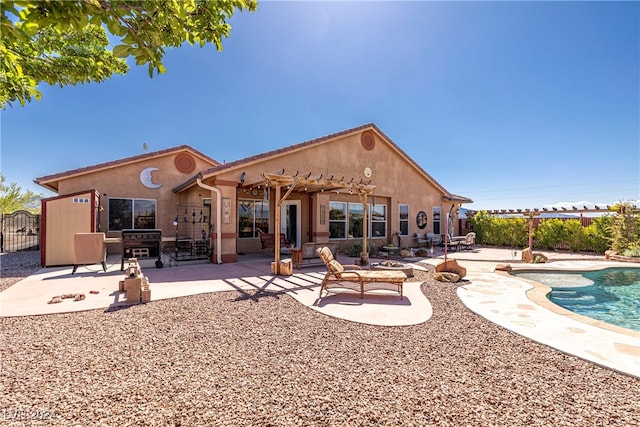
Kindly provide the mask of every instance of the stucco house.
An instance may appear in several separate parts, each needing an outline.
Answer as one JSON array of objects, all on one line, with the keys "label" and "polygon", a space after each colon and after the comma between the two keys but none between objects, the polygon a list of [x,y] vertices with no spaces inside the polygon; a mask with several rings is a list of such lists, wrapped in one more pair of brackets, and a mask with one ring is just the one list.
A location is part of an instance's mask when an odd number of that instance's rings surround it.
[{"label": "stucco house", "polygon": [[[211,260],[218,263],[235,262],[240,254],[262,251],[261,233],[284,233],[286,244],[297,247],[306,242],[336,242],[343,251],[361,241],[364,232],[370,244],[377,247],[396,242],[394,235],[404,236],[403,243],[410,243],[415,233],[446,233],[449,219],[455,226],[459,207],[471,199],[450,193],[375,125],[367,124],[361,126],[239,160],[223,164],[186,145],[37,178],[36,183],[59,194],[55,199],[84,192],[95,195],[96,217],[90,230],[69,230],[68,236],[42,237],[43,246],[56,248],[69,245],[75,231],[102,231],[113,241],[117,241],[124,229],[160,229],[165,243],[177,238],[210,241],[213,252]],[[118,245],[111,245],[108,251],[116,253],[121,249]],[[48,221],[44,207],[43,221]]]}]

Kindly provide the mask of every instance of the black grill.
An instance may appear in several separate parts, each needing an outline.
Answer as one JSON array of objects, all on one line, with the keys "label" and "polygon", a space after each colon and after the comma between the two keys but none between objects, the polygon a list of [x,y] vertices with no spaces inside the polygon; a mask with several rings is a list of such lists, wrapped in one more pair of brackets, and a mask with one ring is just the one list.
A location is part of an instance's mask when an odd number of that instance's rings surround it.
[{"label": "black grill", "polygon": [[162,231],[157,229],[151,230],[141,230],[127,229],[122,231],[122,247],[121,270],[124,270],[124,260],[132,257],[136,249],[147,249],[149,253],[148,256],[151,257],[157,256],[157,260],[155,264],[157,268],[161,268],[163,265],[161,258],[161,252],[160,248],[162,237]]}]

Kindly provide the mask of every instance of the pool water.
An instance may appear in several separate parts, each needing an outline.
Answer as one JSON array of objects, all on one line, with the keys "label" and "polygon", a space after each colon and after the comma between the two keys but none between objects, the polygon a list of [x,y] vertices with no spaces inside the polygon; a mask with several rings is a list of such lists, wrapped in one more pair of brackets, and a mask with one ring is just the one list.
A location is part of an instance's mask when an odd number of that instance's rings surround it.
[{"label": "pool water", "polygon": [[550,301],[570,311],[615,325],[638,331],[640,331],[640,268],[610,268],[598,271],[565,273],[561,272],[527,272],[517,273],[513,275],[542,283],[553,289],[547,296]]}]

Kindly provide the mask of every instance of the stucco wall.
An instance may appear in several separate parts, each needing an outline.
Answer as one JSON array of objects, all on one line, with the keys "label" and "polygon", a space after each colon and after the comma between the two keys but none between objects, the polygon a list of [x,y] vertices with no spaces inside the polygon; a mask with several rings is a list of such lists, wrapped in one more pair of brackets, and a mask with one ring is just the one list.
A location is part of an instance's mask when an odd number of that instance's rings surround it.
[{"label": "stucco wall", "polygon": [[[119,237],[119,232],[108,230],[108,198],[135,198],[157,200],[157,228],[163,229],[163,237],[175,235],[174,218],[183,216],[183,212],[177,212],[177,205],[202,206],[204,199],[211,199],[211,223],[215,224],[216,212],[227,201],[230,208],[227,218],[219,224],[222,241],[223,262],[236,261],[238,252],[252,252],[260,250],[260,239],[238,239],[237,226],[237,213],[238,199],[262,199],[262,193],[254,197],[247,188],[239,188],[242,173],[246,184],[259,180],[263,173],[296,173],[318,177],[338,179],[375,185],[376,204],[384,204],[388,207],[386,237],[372,241],[377,246],[388,243],[397,243],[393,236],[399,229],[399,204],[409,205],[409,237],[418,232],[432,232],[432,207],[441,206],[441,231],[446,231],[446,218],[452,203],[443,201],[443,188],[427,176],[373,128],[363,130],[373,137],[364,144],[361,131],[283,149],[281,155],[263,155],[237,165],[231,166],[209,176],[205,175],[204,184],[215,186],[222,193],[219,208],[215,192],[195,185],[175,195],[172,189],[188,180],[200,171],[205,171],[215,165],[198,156],[192,156],[196,165],[193,171],[183,172],[176,165],[175,159],[182,151],[174,152],[132,162],[113,165],[59,181],[59,194],[67,194],[95,188],[102,197],[99,224],[108,237]],[[303,190],[290,193],[288,200],[301,200],[301,241],[329,241],[329,201],[361,202],[359,196],[345,193],[307,193]],[[140,173],[144,168],[159,168],[152,173],[153,183],[160,184],[160,188],[148,188],[141,182]],[[270,232],[275,232],[275,194],[271,188],[270,205]],[[417,229],[416,215],[420,210],[428,214],[427,228]],[[348,239],[340,242],[343,250],[360,239]],[[371,177],[364,176],[365,167],[372,171]],[[403,237],[403,243],[412,245],[411,239]],[[321,223],[321,209],[325,214],[325,221]],[[110,252],[117,252],[120,248],[111,248]],[[372,196],[366,201],[371,204]]]},{"label": "stucco wall", "polygon": [[[261,178],[262,173],[297,172],[306,175],[340,178],[368,183],[376,186],[375,195],[377,204],[386,203],[388,207],[386,242],[376,241],[377,246],[384,243],[397,243],[397,239],[392,240],[393,234],[399,230],[399,204],[409,204],[409,237],[417,233],[433,232],[432,215],[432,207],[441,206],[441,229],[443,233],[446,229],[446,216],[452,204],[442,200],[442,190],[427,178],[376,133],[374,149],[366,149],[361,142],[361,133],[356,133],[325,142],[311,147],[304,147],[271,159],[264,159],[221,173],[215,179],[239,182],[243,172],[246,182],[253,182]],[[288,199],[303,199],[303,224],[307,224],[305,218],[315,217],[314,205],[308,194],[293,192]],[[252,251],[259,247],[259,242],[242,239],[238,242],[238,251]],[[343,194],[331,193],[330,200],[360,202],[359,196]],[[427,228],[422,229],[417,228],[416,215],[420,210],[428,214]],[[313,233],[328,232],[328,218],[323,231],[317,222],[313,224]],[[304,242],[316,240],[306,229],[303,233]],[[273,223],[275,201],[271,200],[271,232],[275,227]],[[240,189],[240,198],[252,198],[247,190]],[[371,179],[364,176],[364,170],[368,166],[372,171]],[[344,241],[340,246],[348,248],[354,241]],[[411,244],[410,239],[404,238],[403,244]]]},{"label": "stucco wall", "polygon": [[[188,199],[185,195],[173,193],[172,189],[200,171],[209,168],[213,165],[195,156],[195,167],[192,172],[184,173],[177,170],[174,160],[179,153],[173,153],[159,157],[99,170],[80,176],[61,180],[59,184],[59,194],[66,194],[89,189],[97,189],[101,197],[101,205],[104,209],[100,214],[100,223],[103,231],[107,233],[107,237],[119,237],[119,232],[108,231],[108,198],[132,198],[157,200],[157,227],[163,230],[165,235],[170,235],[174,232],[173,221],[175,217],[178,204],[202,203],[197,196],[209,197],[208,191],[195,192],[192,199]],[[159,169],[152,172],[152,182],[161,186],[158,188],[148,188],[140,181],[140,174],[142,170],[149,167],[154,167]]]}]

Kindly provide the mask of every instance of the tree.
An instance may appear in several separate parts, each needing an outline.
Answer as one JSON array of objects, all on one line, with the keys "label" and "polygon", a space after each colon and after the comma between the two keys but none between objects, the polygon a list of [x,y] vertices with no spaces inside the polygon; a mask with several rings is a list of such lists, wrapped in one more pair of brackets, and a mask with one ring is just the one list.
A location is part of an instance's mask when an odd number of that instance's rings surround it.
[{"label": "tree", "polygon": [[640,256],[640,217],[638,207],[629,202],[621,202],[610,209],[618,213],[613,219],[611,226],[611,232],[612,242],[611,247],[616,253],[627,256]]},{"label": "tree", "polygon": [[[227,22],[236,10],[256,11],[258,0],[181,0],[177,1],[135,0],[1,0],[0,5],[0,101],[3,109],[16,100],[23,106],[34,98],[39,100],[41,95],[36,86],[42,82],[63,86],[71,84],[105,81],[114,74],[124,74],[129,71],[124,58],[133,57],[137,65],[148,64],[149,76],[166,71],[162,62],[166,47],[178,47],[186,43],[204,46],[210,42],[222,51],[222,39],[229,36],[231,27]],[[119,43],[110,52],[107,31]]]},{"label": "tree", "polygon": [[16,183],[6,184],[6,179],[4,175],[0,173],[0,203],[1,213],[6,214],[14,212],[18,210],[26,210],[32,212],[36,212],[40,210],[39,201],[41,195],[32,192],[28,190],[24,190]]}]

